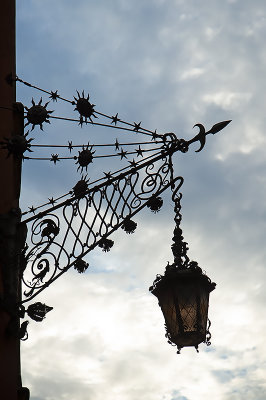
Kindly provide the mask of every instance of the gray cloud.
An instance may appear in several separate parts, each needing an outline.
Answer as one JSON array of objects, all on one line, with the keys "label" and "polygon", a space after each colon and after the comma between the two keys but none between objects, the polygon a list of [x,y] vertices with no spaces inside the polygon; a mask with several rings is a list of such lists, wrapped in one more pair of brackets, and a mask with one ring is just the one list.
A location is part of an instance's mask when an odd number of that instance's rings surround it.
[{"label": "gray cloud", "polygon": [[[224,131],[207,138],[206,149],[196,154],[197,144],[188,153],[173,156],[176,174],[184,176],[182,208],[184,236],[190,247],[189,253],[218,285],[210,300],[212,346],[207,348],[202,345],[198,356],[193,349],[184,349],[179,357],[166,342],[162,317],[155,298],[147,292],[157,272],[162,273],[167,262],[172,260],[170,248],[173,226],[173,208],[169,195],[165,197],[164,208],[156,217],[145,211],[136,218],[138,228],[132,237],[120,231],[114,235],[115,245],[110,253],[105,254],[97,250],[87,256],[91,267],[84,276],[78,276],[70,271],[40,296],[40,300],[55,307],[42,324],[29,324],[30,340],[23,345],[23,375],[25,383],[30,387],[33,399],[40,400],[71,398],[78,399],[134,400],[138,398],[145,400],[201,400],[205,399],[232,400],[244,397],[248,400],[265,399],[264,378],[265,355],[264,322],[265,294],[263,283],[265,279],[265,131],[265,9],[263,1],[200,1],[103,1],[96,3],[49,0],[45,2],[20,2],[17,6],[17,72],[23,78],[48,90],[57,90],[66,98],[74,98],[76,88],[89,93],[98,110],[113,115],[117,112],[127,121],[142,121],[143,126],[163,132],[172,131],[188,140],[198,132],[192,126],[200,121],[208,129],[216,122],[229,119],[234,120]],[[80,177],[72,161],[60,162],[58,166],[45,162],[33,163],[25,161],[21,204],[23,208],[40,203],[53,195],[59,195],[71,189]],[[115,141],[116,133],[91,126],[82,128],[52,120],[41,133],[37,128],[30,134],[40,143],[66,143],[70,140],[81,142]],[[42,94],[18,85],[18,99],[29,106],[32,97],[38,100]],[[49,109],[55,109],[54,115],[77,116],[71,105],[59,103],[49,103]],[[97,164],[96,159],[88,173],[89,177],[118,165]]]}]

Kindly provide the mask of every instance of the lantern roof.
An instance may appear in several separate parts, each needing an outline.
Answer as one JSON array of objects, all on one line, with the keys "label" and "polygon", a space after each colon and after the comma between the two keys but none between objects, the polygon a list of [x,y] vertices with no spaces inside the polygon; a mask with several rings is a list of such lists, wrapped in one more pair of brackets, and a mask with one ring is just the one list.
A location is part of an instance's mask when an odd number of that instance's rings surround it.
[{"label": "lantern roof", "polygon": [[215,289],[216,283],[212,282],[210,278],[205,274],[195,261],[190,261],[187,266],[181,265],[178,266],[175,262],[172,264],[167,264],[164,275],[158,274],[152,285],[149,289],[156,297],[160,291],[166,287],[172,285],[178,281],[187,282],[197,282],[201,284],[209,293]]}]

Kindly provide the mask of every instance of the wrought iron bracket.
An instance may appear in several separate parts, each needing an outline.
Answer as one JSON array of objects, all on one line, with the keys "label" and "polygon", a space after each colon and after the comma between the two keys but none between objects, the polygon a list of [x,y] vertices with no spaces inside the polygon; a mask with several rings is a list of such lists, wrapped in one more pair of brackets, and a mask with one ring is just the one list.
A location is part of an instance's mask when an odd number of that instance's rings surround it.
[{"label": "wrought iron bracket", "polygon": [[[70,198],[24,221],[28,223],[32,222],[31,233],[31,239],[33,246],[25,257],[32,264],[27,270],[31,275],[30,279],[25,273],[22,279],[26,288],[24,292],[26,298],[22,303],[30,300],[47,287],[72,266],[78,270],[84,272],[88,265],[78,269],[77,265],[84,262],[82,258],[97,246],[108,252],[114,243],[107,237],[124,224],[124,220],[129,219],[147,205],[152,197],[157,196],[170,186],[173,192],[172,198],[175,204],[175,218],[176,226],[174,234],[172,248],[176,263],[186,268],[195,263],[190,262],[186,254],[187,244],[183,242],[182,231],[180,227],[181,218],[180,209],[180,196],[176,194],[183,182],[183,178],[177,177],[182,181],[176,190],[174,183],[176,179],[173,171],[172,156],[176,151],[187,152],[190,145],[199,140],[202,146],[196,151],[201,151],[205,144],[207,134],[215,134],[224,128],[231,121],[224,121],[216,124],[208,131],[200,124],[196,124],[200,129],[199,134],[189,141],[178,139],[174,133],[159,135],[163,140],[160,154],[135,166],[127,168],[125,172],[110,173],[102,183],[89,187],[85,179],[79,181],[70,193]],[[59,217],[53,213],[62,210],[62,215]],[[77,188],[79,183],[83,183],[81,192]]]}]

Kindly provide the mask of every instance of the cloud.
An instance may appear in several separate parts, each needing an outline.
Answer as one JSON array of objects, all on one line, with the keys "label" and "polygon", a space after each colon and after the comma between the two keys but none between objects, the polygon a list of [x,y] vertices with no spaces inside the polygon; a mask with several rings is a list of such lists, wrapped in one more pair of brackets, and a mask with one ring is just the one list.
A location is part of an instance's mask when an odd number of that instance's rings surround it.
[{"label": "cloud", "polygon": [[[21,2],[17,5],[17,72],[25,79],[47,90],[57,90],[64,98],[73,99],[76,89],[88,91],[98,111],[112,115],[118,114],[126,121],[142,122],[142,126],[161,132],[175,132],[178,138],[190,139],[198,133],[194,123],[203,123],[209,130],[216,122],[233,119],[227,128],[213,136],[209,134],[203,152],[194,153],[199,143],[192,145],[188,153],[173,155],[175,174],[184,176],[182,207],[182,227],[185,240],[189,245],[189,258],[195,259],[217,285],[210,297],[212,347],[201,345],[199,354],[188,348],[178,356],[164,338],[164,322],[156,299],[147,291],[157,273],[162,273],[168,261],[172,262],[171,241],[174,224],[170,192],[164,198],[164,209],[156,216],[145,210],[135,218],[138,227],[134,236],[118,231],[111,238],[116,242],[110,253],[103,253],[98,249],[88,254],[89,270],[82,276],[71,270],[43,292],[38,299],[55,308],[40,325],[33,322],[29,325],[30,339],[23,344],[23,383],[30,387],[33,399],[46,400],[57,398],[124,400],[201,400],[205,399],[232,400],[244,397],[248,400],[265,399],[265,354],[264,323],[265,296],[263,283],[265,279],[265,126],[265,14],[263,1],[218,1],[197,3],[193,1],[150,1],[134,2],[118,0],[113,2],[57,1]],[[49,162],[24,161],[21,208],[38,204],[50,197],[67,193],[80,178],[73,160],[63,160],[56,166]],[[51,125],[45,124],[44,133],[36,127],[31,133],[35,143],[66,144],[72,139],[74,144],[112,143],[129,139],[130,135],[92,125],[81,128],[76,124],[51,119]],[[95,179],[98,174],[127,165],[127,159],[115,163],[93,160],[88,171],[88,178]],[[18,84],[18,98],[29,107],[32,97],[37,100],[45,94]],[[57,116],[78,117],[71,104],[59,102],[48,104]]]}]

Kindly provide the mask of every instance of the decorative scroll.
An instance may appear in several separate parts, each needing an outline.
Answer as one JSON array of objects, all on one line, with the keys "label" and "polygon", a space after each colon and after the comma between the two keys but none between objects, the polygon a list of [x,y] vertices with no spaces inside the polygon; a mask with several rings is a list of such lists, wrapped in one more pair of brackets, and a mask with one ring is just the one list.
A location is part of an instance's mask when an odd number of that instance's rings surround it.
[{"label": "decorative scroll", "polygon": [[120,227],[124,229],[125,221],[129,221],[136,214],[147,205],[152,209],[155,205],[151,203],[151,199],[157,199],[160,194],[177,180],[179,180],[180,187],[184,179],[180,177],[173,179],[172,170],[171,156],[162,154],[140,167],[134,168],[127,172],[116,177],[108,177],[105,184],[83,191],[73,191],[72,196],[62,207],[50,212],[38,214],[32,224],[30,240],[33,246],[26,256],[28,265],[24,272],[23,280],[24,286],[23,293],[26,298],[23,302],[28,301],[34,297],[72,266],[79,271],[83,257],[97,246],[101,247],[105,251],[109,251],[114,242],[107,238]]}]

